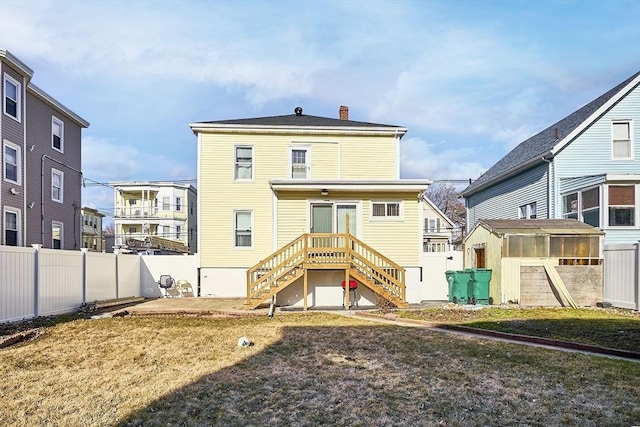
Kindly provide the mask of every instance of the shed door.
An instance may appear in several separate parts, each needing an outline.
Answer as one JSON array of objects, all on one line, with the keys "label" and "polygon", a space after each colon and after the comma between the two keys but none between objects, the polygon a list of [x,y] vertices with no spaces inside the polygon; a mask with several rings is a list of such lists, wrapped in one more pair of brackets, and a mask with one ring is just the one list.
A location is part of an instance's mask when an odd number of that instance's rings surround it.
[{"label": "shed door", "polygon": [[486,268],[486,249],[483,247],[479,248],[474,248],[475,254],[475,268]]}]

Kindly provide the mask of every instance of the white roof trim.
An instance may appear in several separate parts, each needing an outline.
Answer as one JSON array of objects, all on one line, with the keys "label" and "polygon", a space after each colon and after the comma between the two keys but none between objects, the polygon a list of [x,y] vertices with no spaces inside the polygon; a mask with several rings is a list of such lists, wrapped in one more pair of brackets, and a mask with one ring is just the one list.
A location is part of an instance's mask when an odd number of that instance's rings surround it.
[{"label": "white roof trim", "polygon": [[322,190],[333,191],[417,191],[424,191],[432,182],[428,180],[391,180],[385,181],[381,180],[377,181],[373,180],[327,180],[323,181],[317,180],[282,180],[276,179],[270,181],[271,189],[281,191],[318,191]]},{"label": "white roof trim", "polygon": [[606,174],[606,180],[607,182],[612,181],[640,181],[640,174]]},{"label": "white roof trim", "polygon": [[31,82],[27,87],[31,92],[46,103],[70,117],[79,125],[85,128],[89,127],[90,123],[72,111],[38,87]]},{"label": "white roof trim", "polygon": [[15,68],[19,70],[22,74],[30,79],[33,75],[34,71],[8,51],[4,49],[0,49],[0,58],[4,58]]},{"label": "white roof trim", "polygon": [[585,120],[551,149],[551,154],[554,156],[595,121],[603,114],[625,96],[636,86],[640,83],[640,75],[639,75],[617,93],[613,96],[587,119]]},{"label": "white roof trim", "polygon": [[191,123],[189,125],[194,133],[199,132],[244,133],[286,133],[309,134],[323,134],[327,133],[334,134],[380,134],[387,135],[402,136],[407,133],[407,128],[401,127],[386,127],[370,126],[372,127],[360,126],[349,127],[341,126],[296,126],[284,125],[280,126],[276,125],[248,125],[226,124],[200,123]]}]

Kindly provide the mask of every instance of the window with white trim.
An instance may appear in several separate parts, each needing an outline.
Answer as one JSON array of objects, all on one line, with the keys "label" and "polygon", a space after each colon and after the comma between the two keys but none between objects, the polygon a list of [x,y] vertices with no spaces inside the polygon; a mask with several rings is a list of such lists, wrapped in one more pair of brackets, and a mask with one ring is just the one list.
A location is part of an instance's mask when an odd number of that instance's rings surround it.
[{"label": "window with white trim", "polygon": [[176,239],[180,239],[181,237],[181,227],[182,226],[178,225],[176,227]]},{"label": "window with white trim", "polygon": [[633,158],[633,150],[631,126],[632,125],[631,121],[612,121],[612,160],[628,160]]},{"label": "window with white trim", "polygon": [[428,218],[427,221],[427,230],[425,230],[429,233],[435,233],[440,232],[441,225],[440,220],[440,218]]},{"label": "window with white trim", "polygon": [[4,217],[4,245],[11,246],[19,246],[21,245],[19,232],[20,228],[20,212],[16,210],[5,208]]},{"label": "window with white trim", "polygon": [[309,178],[309,147],[290,147],[290,178],[296,179],[304,179]]},{"label": "window with white trim", "polygon": [[63,203],[64,174],[63,172],[52,168],[51,181],[51,196],[52,200],[58,202]]},{"label": "window with white trim", "polygon": [[537,218],[537,205],[536,201],[528,204],[519,207],[519,219],[533,219]]},{"label": "window with white trim", "polygon": [[15,184],[20,185],[21,183],[21,150],[19,146],[10,142],[5,140],[3,145],[4,159],[4,172],[3,174],[4,180]]},{"label": "window with white trim", "polygon": [[576,219],[580,221],[596,227],[600,227],[600,187],[589,188],[582,190],[563,196],[563,219]]},{"label": "window with white trim", "polygon": [[53,221],[52,224],[52,249],[63,249],[63,224],[59,222]]},{"label": "window with white trim", "polygon": [[372,202],[372,217],[375,219],[389,218],[394,219],[399,219],[401,214],[400,209],[400,202]]},{"label": "window with white trim", "polygon": [[234,247],[238,248],[245,247],[252,247],[252,211],[234,211]]},{"label": "window with white trim", "polygon": [[60,152],[64,152],[64,123],[59,119],[52,115],[52,148]]},{"label": "window with white trim", "polygon": [[608,224],[613,227],[622,226],[635,226],[635,186],[631,185],[608,185],[608,213],[609,219]]},{"label": "window with white trim", "polygon": [[176,211],[181,211],[181,199],[180,197],[176,197]]},{"label": "window with white trim", "polygon": [[21,84],[7,74],[4,74],[4,96],[3,109],[5,114],[20,122],[21,120]]},{"label": "window with white trim", "polygon": [[163,197],[163,210],[166,211],[170,210],[171,206],[170,205],[170,197]]},{"label": "window with white trim", "polygon": [[253,180],[253,146],[234,146],[234,160],[235,164],[234,169],[234,180]]}]

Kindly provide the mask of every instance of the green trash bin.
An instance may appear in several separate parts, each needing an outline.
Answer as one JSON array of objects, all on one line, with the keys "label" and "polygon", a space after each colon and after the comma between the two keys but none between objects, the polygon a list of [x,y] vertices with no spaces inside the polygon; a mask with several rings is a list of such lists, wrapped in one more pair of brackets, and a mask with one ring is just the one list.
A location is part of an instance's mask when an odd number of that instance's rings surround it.
[{"label": "green trash bin", "polygon": [[468,270],[459,270],[455,271],[454,278],[454,294],[452,300],[453,303],[460,304],[467,304],[470,298],[468,292],[469,283],[471,279],[471,272]]},{"label": "green trash bin", "polygon": [[455,271],[449,270],[448,269],[445,273],[446,278],[448,285],[448,300],[449,302],[453,302],[454,295],[455,295],[459,292],[454,288],[458,285],[455,281]]},{"label": "green trash bin", "polygon": [[493,270],[484,268],[470,269],[470,280],[468,284],[468,292],[469,302],[472,304],[481,304],[485,305],[494,303],[493,302],[490,296],[490,282]]}]

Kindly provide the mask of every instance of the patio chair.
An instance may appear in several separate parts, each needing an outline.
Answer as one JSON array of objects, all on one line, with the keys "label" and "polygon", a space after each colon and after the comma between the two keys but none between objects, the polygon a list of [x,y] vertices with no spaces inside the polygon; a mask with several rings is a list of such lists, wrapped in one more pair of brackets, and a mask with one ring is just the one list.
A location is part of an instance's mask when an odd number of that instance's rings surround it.
[{"label": "patio chair", "polygon": [[194,296],[192,287],[190,283],[186,280],[181,279],[177,281],[177,283],[176,287],[180,295],[180,297],[192,297]]},{"label": "patio chair", "polygon": [[158,281],[159,288],[163,298],[175,298],[180,296],[180,292],[178,290],[175,286],[175,280],[169,275],[161,275]]}]

